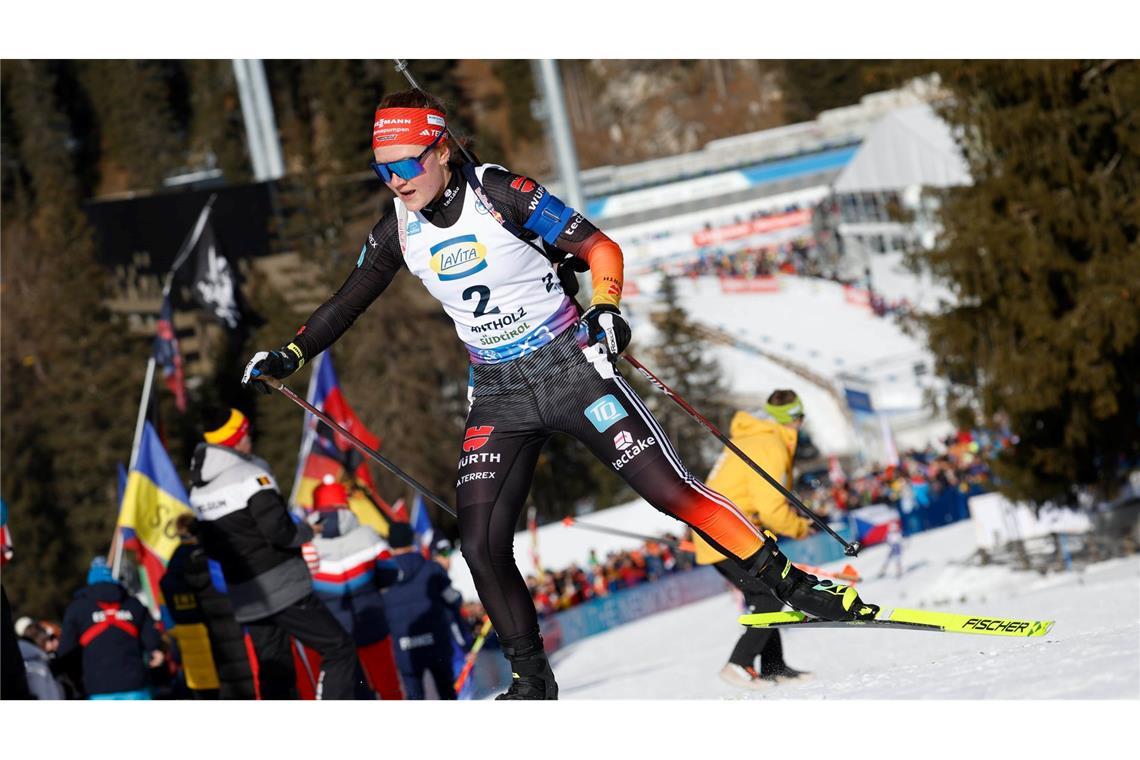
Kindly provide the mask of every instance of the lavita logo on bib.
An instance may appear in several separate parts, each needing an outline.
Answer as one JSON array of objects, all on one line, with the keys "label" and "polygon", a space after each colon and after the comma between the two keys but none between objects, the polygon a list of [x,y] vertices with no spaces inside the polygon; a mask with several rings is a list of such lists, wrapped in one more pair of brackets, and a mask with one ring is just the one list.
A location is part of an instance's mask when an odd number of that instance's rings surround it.
[{"label": "lavita logo on bib", "polygon": [[478,241],[475,235],[465,235],[446,240],[430,248],[431,257],[430,266],[441,281],[456,280],[484,270],[487,266],[486,258],[487,254],[486,246]]}]

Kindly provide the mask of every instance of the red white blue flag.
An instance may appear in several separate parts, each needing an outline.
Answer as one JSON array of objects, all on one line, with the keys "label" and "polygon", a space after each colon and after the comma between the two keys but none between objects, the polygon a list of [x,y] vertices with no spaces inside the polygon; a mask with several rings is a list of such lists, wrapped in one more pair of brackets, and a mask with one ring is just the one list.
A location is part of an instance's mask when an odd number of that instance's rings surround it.
[{"label": "red white blue flag", "polygon": [[173,311],[169,292],[164,297],[156,332],[154,351],[156,362],[162,369],[165,383],[174,395],[178,410],[184,413],[186,409],[186,393],[183,363],[173,322]]}]

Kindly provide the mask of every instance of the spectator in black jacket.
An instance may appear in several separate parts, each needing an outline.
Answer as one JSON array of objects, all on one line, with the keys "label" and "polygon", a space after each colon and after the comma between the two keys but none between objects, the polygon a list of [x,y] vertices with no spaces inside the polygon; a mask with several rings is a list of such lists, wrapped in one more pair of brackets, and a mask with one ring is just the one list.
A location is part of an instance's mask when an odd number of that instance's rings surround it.
[{"label": "spectator in black jacket", "polygon": [[259,692],[262,699],[288,699],[297,696],[290,635],[321,655],[321,673],[317,686],[317,699],[352,699],[357,659],[353,640],[313,592],[309,569],[300,548],[314,536],[313,528],[292,519],[266,463],[253,456],[248,419],[236,409],[206,411],[204,439],[194,453],[191,469],[192,487],[189,499],[198,519],[197,533],[208,556],[220,563],[236,620],[247,627],[257,658]]},{"label": "spectator in black jacket", "polygon": [[169,611],[176,625],[169,631],[177,639],[188,686],[199,698],[255,699],[252,674],[241,627],[235,619],[231,603],[224,591],[224,582],[212,576],[207,555],[194,534],[194,516],[183,513],[176,522],[181,542],[170,558],[160,585]]},{"label": "spectator in black jacket", "polygon": [[59,658],[75,657],[81,661],[83,687],[90,700],[150,700],[151,696],[148,668],[160,667],[164,660],[158,633],[149,612],[114,579],[104,557],[96,557],[91,563],[86,586],[79,590],[65,612],[59,652]]},{"label": "spectator in black jacket", "polygon": [[[2,650],[0,666],[0,699],[8,700],[31,698],[25,671],[24,662],[17,641],[17,637],[6,592],[0,586],[0,635],[2,635]],[[4,549],[9,549],[5,544]]]},{"label": "spectator in black jacket", "polygon": [[439,563],[427,559],[412,546],[414,535],[408,523],[395,523],[390,524],[388,540],[394,560],[402,572],[400,580],[384,592],[385,605],[406,698],[412,700],[424,700],[423,678],[426,671],[430,673],[441,699],[456,699],[453,683],[452,642],[465,646],[465,636],[458,626],[462,597],[451,585],[447,573]]}]

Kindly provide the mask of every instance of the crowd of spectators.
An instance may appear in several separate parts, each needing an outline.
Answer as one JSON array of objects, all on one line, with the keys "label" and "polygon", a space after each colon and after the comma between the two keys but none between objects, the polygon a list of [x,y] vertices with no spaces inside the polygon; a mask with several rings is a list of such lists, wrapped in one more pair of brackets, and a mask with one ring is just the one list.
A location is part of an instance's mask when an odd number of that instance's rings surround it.
[{"label": "crowd of spectators", "polygon": [[691,277],[706,275],[736,279],[746,279],[769,276],[779,273],[806,276],[823,277],[824,273],[817,260],[809,256],[810,242],[806,239],[797,239],[792,241],[772,246],[746,248],[738,251],[728,252],[722,249],[702,249],[694,260],[684,266],[683,273]]},{"label": "crowd of spectators", "polygon": [[[868,307],[878,317],[910,314],[912,305],[907,298],[889,299],[873,289],[869,280],[870,272],[863,278],[841,276],[833,267],[827,266],[815,239],[810,236],[802,236],[792,240],[770,245],[748,247],[731,251],[724,247],[705,247],[694,252],[694,258],[681,266],[681,273],[688,277],[709,276],[732,279],[749,279],[782,274],[822,279],[868,291]],[[793,204],[787,208],[755,213],[748,219],[737,218],[737,224],[801,210],[798,205]]]},{"label": "crowd of spectators", "polygon": [[939,448],[929,444],[926,448],[900,453],[898,465],[858,470],[849,477],[835,477],[822,473],[808,483],[809,487],[803,494],[806,503],[822,515],[833,515],[876,504],[883,504],[909,512],[927,507],[932,495],[950,489],[966,492],[992,489],[993,475],[990,464],[995,456],[1011,442],[1008,436],[988,431],[959,431],[943,440]]},{"label": "crowd of spectators", "polygon": [[694,567],[692,552],[676,549],[681,539],[667,534],[662,541],[649,541],[634,549],[608,552],[603,559],[592,548],[584,566],[575,563],[559,571],[545,571],[541,576],[529,575],[526,580],[540,618],[599,597],[604,597],[614,592],[658,580],[667,575],[690,570]]}]

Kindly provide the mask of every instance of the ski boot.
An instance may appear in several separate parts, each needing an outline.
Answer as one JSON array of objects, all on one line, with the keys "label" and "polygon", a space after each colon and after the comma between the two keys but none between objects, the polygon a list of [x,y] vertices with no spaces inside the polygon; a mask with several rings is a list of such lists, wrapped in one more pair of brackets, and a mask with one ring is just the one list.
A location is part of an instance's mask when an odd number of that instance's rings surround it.
[{"label": "ski boot", "polygon": [[495,700],[556,700],[558,696],[558,687],[548,660],[545,654],[540,633],[536,632],[502,640],[502,650],[512,666],[512,682],[507,691],[497,696]]},{"label": "ski boot", "polygon": [[760,653],[760,666],[758,676],[760,680],[773,686],[784,683],[801,684],[812,680],[814,676],[808,672],[798,670],[786,664],[783,655],[782,638],[779,631],[775,631]]},{"label": "ski boot", "polygon": [[723,681],[735,687],[754,690],[767,689],[774,685],[774,681],[768,681],[762,680],[762,675],[752,667],[729,662],[718,674]]},{"label": "ski boot", "polygon": [[865,619],[873,619],[879,610],[879,606],[863,602],[853,587],[836,583],[830,580],[821,580],[795,567],[791,561],[779,551],[774,537],[769,532],[768,539],[750,561],[752,573],[770,588],[777,598],[795,609],[813,617],[831,621],[847,621]]},{"label": "ski boot", "polygon": [[800,671],[790,667],[785,664],[782,664],[769,671],[762,666],[758,676],[759,680],[773,684],[801,684],[813,680],[814,676],[811,672]]}]

